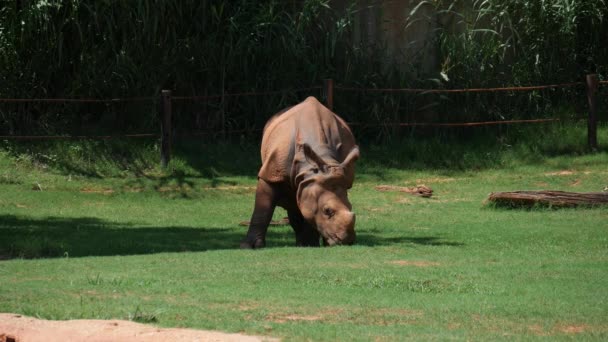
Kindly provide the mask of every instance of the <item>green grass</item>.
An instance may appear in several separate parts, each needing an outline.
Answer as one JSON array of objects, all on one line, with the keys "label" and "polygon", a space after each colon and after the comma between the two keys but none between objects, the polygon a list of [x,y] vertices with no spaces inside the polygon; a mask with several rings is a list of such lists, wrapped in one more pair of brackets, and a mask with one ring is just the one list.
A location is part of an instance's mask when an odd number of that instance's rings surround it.
[{"label": "green grass", "polygon": [[[243,251],[236,248],[246,229],[237,223],[250,217],[258,156],[254,146],[193,144],[179,149],[169,171],[158,170],[153,143],[121,145],[123,157],[117,157],[118,148],[101,144],[92,147],[91,159],[68,153],[77,147],[87,151],[87,143],[60,144],[49,146],[5,144],[0,156],[0,256],[9,260],[0,261],[0,310],[51,319],[98,318],[122,318],[169,327],[201,328],[281,337],[290,340],[492,340],[563,339],[604,340],[608,339],[608,208],[553,209],[539,208],[528,210],[496,208],[483,203],[491,191],[546,189],[573,191],[601,191],[608,183],[608,154],[605,149],[588,155],[578,144],[553,152],[559,138],[540,143],[493,144],[471,148],[476,142],[442,145],[423,139],[419,142],[422,152],[404,144],[390,151],[364,146],[357,181],[349,196],[357,215],[358,244],[351,247],[323,248],[296,248],[289,226],[270,227],[267,250]],[[424,199],[397,192],[377,192],[374,187],[380,184],[407,186],[425,184],[435,190],[432,198]],[[459,160],[456,151],[461,151],[461,162],[451,169],[448,162]],[[600,143],[605,142],[606,130],[602,128]],[[284,210],[276,210],[276,218],[285,216]]]}]

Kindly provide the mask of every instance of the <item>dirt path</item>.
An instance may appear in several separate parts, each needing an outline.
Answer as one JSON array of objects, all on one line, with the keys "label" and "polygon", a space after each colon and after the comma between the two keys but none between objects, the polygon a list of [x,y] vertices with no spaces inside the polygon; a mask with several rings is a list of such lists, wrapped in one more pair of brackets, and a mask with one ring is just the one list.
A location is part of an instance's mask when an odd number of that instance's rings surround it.
[{"label": "dirt path", "polygon": [[171,329],[158,328],[154,326],[119,320],[81,320],[59,321],[40,320],[25,316],[14,314],[0,313],[0,342],[31,342],[44,341],[50,342],[57,341],[85,341],[89,342],[114,341],[124,342],[165,341],[278,341],[278,339],[256,336],[249,336],[238,334],[229,334],[220,332],[199,330],[170,328]]}]

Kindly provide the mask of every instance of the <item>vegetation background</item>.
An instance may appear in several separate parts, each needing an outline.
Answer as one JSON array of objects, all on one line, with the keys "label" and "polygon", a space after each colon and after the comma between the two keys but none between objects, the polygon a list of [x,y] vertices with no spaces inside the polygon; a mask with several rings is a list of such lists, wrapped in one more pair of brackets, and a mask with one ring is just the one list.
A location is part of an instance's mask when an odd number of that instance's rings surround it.
[{"label": "vegetation background", "polygon": [[[604,80],[608,72],[608,25],[606,21],[608,7],[605,0],[499,1],[407,1],[406,12],[391,16],[390,1],[299,0],[175,1],[89,1],[18,0],[0,2],[0,98],[120,98],[158,95],[161,89],[172,89],[175,95],[207,95],[248,91],[287,90],[280,94],[250,97],[222,97],[209,101],[182,101],[174,109],[176,130],[194,129],[214,132],[236,129],[255,132],[276,109],[296,103],[308,94],[319,96],[318,90],[296,92],[300,88],[321,85],[321,79],[332,78],[342,85],[368,87],[465,88],[548,84],[583,80],[586,73],[599,73]],[[440,95],[339,92],[336,97],[336,111],[350,121],[373,123],[377,127],[359,132],[362,138],[386,140],[400,133],[388,124],[401,121],[442,122],[548,117],[579,118],[586,109],[584,89],[578,88],[519,93]],[[148,132],[158,130],[157,103],[140,101],[132,103],[93,104],[3,103],[0,107],[0,134],[66,134]],[[422,25],[432,25],[424,43],[431,46],[434,54],[429,68],[428,55],[388,48],[399,38],[377,39],[362,35],[362,27],[382,29],[389,20],[396,30],[406,33]],[[416,41],[404,44],[417,49]],[[408,58],[394,58],[402,53]]]}]

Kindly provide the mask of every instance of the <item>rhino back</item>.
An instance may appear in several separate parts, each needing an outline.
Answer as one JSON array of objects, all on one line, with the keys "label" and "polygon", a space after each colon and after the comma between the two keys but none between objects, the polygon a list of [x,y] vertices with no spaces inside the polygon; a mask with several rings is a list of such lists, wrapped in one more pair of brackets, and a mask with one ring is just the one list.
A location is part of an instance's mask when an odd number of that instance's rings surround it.
[{"label": "rhino back", "polygon": [[[289,182],[291,170],[297,143],[305,143],[311,146],[314,151],[324,159],[339,163],[343,161],[351,149],[355,147],[355,139],[346,123],[339,117],[324,106],[315,97],[310,97],[301,103],[270,119],[266,125],[264,131],[261,150],[262,166],[257,176],[270,183]],[[354,170],[347,170],[347,174],[354,177]]]}]

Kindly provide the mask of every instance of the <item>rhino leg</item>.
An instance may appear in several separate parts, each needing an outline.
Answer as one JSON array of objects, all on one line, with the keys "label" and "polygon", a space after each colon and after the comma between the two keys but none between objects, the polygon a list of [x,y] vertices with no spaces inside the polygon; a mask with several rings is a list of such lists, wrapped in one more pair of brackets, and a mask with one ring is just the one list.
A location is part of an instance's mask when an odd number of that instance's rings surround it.
[{"label": "rhino leg", "polygon": [[294,230],[296,237],[296,246],[307,247],[319,247],[319,234],[316,229],[309,224],[303,217],[300,211],[296,209],[288,210],[289,222]]},{"label": "rhino leg", "polygon": [[259,178],[257,185],[254,208],[249,227],[246,237],[241,242],[240,247],[246,249],[255,249],[265,247],[265,239],[268,227],[273,215],[274,210],[276,206],[277,190],[274,186]]}]

